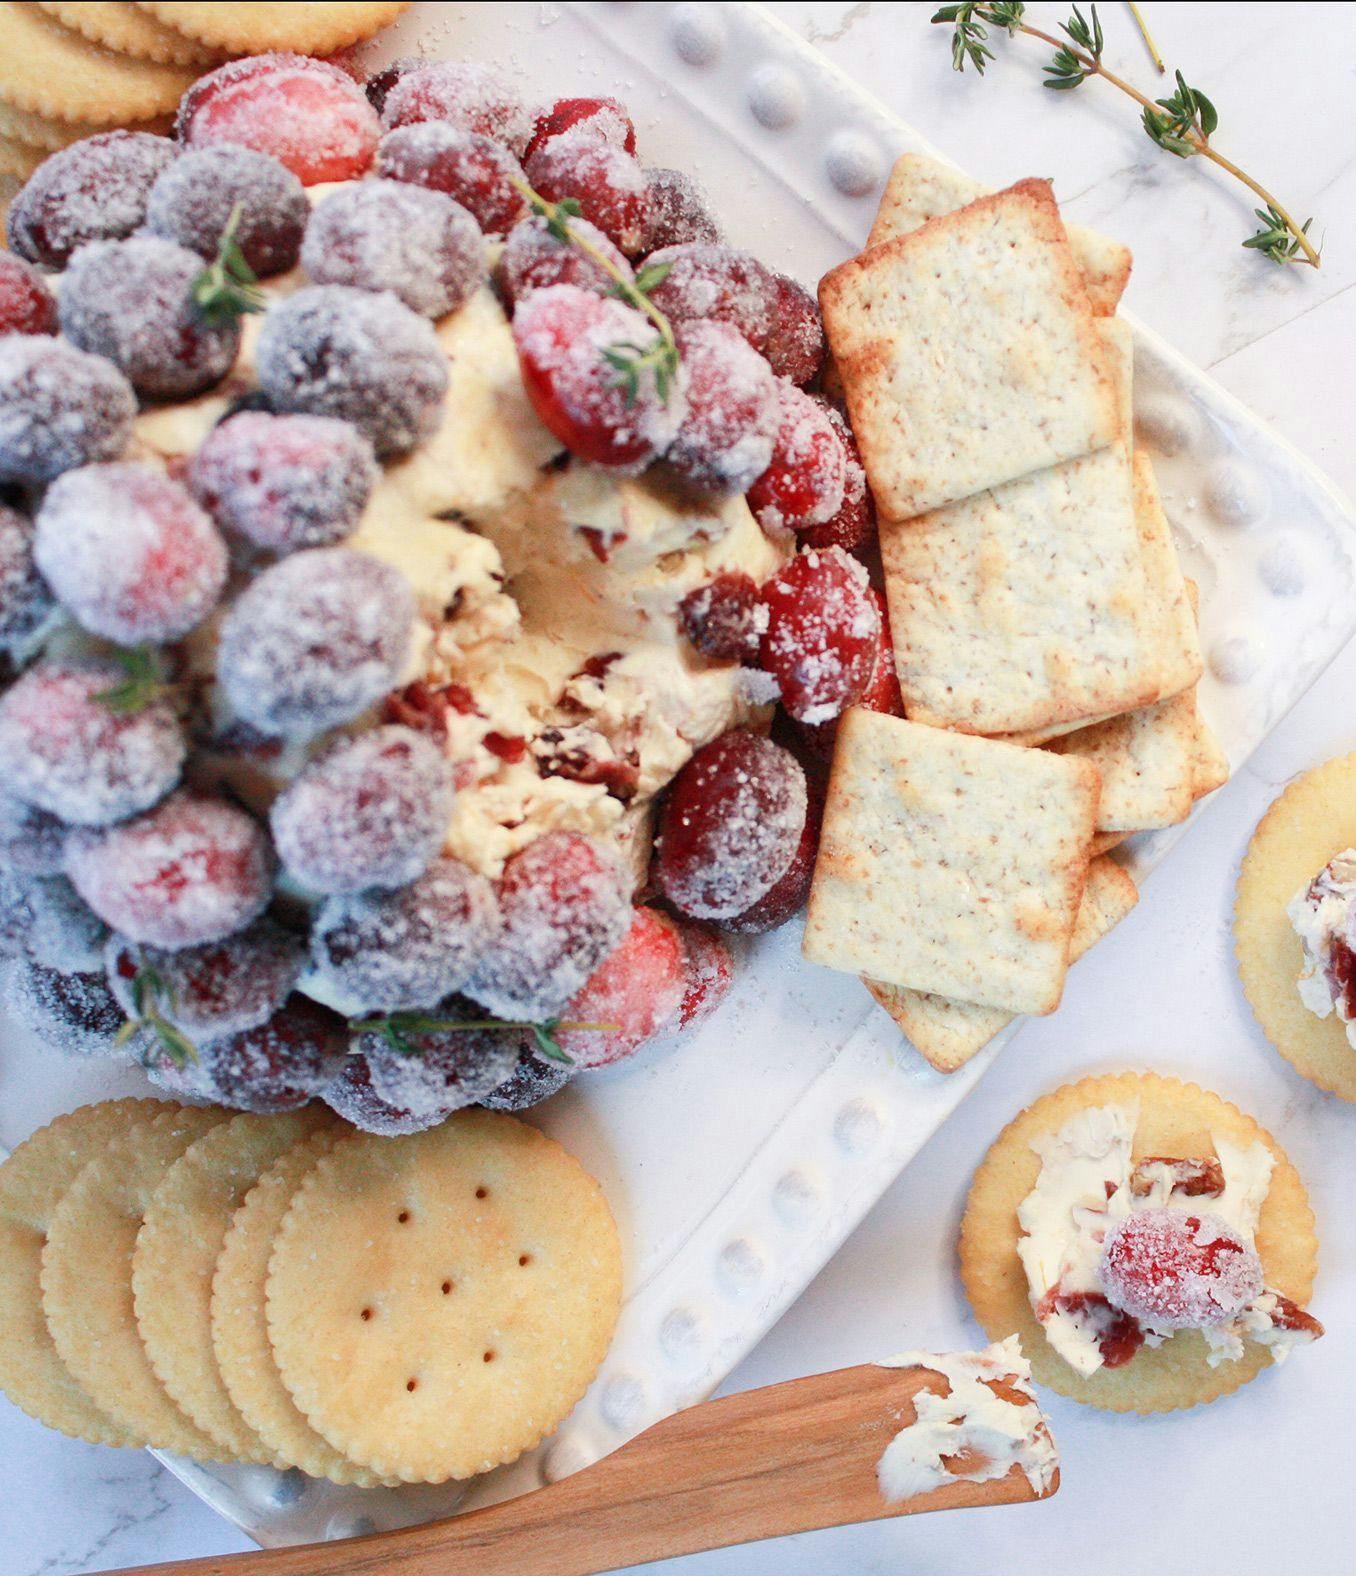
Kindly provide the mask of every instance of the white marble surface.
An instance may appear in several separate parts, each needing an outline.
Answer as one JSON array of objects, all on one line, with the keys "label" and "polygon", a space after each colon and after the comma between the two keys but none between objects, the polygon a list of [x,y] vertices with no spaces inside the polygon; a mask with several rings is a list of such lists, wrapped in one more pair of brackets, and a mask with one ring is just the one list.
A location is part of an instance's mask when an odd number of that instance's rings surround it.
[{"label": "white marble surface", "polygon": [[[1356,1237],[1347,1197],[1356,1113],[1297,1079],[1260,1038],[1236,986],[1227,937],[1233,875],[1252,826],[1274,794],[1296,771],[1356,745],[1356,645],[1348,648],[1189,834],[1150,884],[1136,913],[1078,970],[1058,1017],[1029,1027],[727,1386],[732,1390],[850,1363],[906,1345],[968,1346],[978,1338],[954,1273],[954,1237],[968,1175],[1003,1122],[1042,1091],[1079,1074],[1142,1065],[1195,1078],[1235,1099],[1278,1134],[1309,1182],[1323,1244],[1316,1309],[1330,1327],[1322,1346],[1203,1412],[1148,1420],[1116,1420],[1056,1400],[1051,1409],[1066,1468],[1061,1495],[1044,1506],[877,1524],[669,1563],[673,1576],[801,1576],[826,1570],[1037,1574],[1069,1564],[1086,1576],[1138,1571],[1170,1576],[1270,1567],[1327,1576],[1352,1569],[1342,1505],[1349,1499],[1350,1396],[1356,1392],[1356,1331],[1346,1310],[1356,1298]],[[1145,140],[1127,103],[1095,82],[1068,96],[1040,90],[1041,47],[999,39],[986,80],[951,73],[941,29],[928,29],[931,4],[778,4],[772,8],[972,172],[996,183],[1033,173],[1052,176],[1070,215],[1129,240],[1137,256],[1128,304],[1356,494],[1356,5],[1151,3],[1145,8],[1163,51],[1213,98],[1222,118],[1216,142],[1299,210],[1315,213],[1326,253],[1323,271],[1273,269],[1241,250],[1252,204],[1212,170],[1168,159]],[[0,1576],[56,1576],[241,1549],[250,1545],[147,1458],[82,1446],[48,1433],[0,1401],[0,1454],[8,1473],[0,1505]],[[1124,5],[1104,4],[1108,62],[1148,87],[1153,77]],[[1035,4],[1032,15],[1052,27],[1066,8]]]}]

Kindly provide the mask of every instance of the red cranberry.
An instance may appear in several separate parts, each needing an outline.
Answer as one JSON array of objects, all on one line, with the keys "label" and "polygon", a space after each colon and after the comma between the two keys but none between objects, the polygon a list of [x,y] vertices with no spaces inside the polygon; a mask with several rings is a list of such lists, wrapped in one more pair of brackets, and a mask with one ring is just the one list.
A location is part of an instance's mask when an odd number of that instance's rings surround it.
[{"label": "red cranberry", "polygon": [[796,281],[784,275],[774,275],[775,300],[772,324],[766,342],[760,347],[776,374],[800,386],[808,385],[818,373],[823,360],[825,348],[823,325],[816,298]]},{"label": "red cranberry", "polygon": [[842,440],[822,404],[784,380],[779,385],[780,419],[770,464],[748,490],[748,504],[766,530],[787,529],[802,531],[831,520],[842,507],[845,494],[848,456]]},{"label": "red cranberry", "polygon": [[687,638],[702,655],[714,661],[734,662],[751,666],[758,662],[762,636],[767,624],[767,612],[756,584],[750,576],[740,571],[725,571],[686,595],[679,604],[679,621]]},{"label": "red cranberry", "polygon": [[603,232],[624,253],[632,257],[645,249],[648,233],[645,173],[632,155],[606,142],[585,140],[574,134],[546,142],[524,164],[531,187],[543,198],[553,203],[572,198],[579,204],[583,218]]},{"label": "red cranberry", "polygon": [[761,667],[778,681],[784,707],[792,717],[803,723],[821,723],[839,715],[863,693],[875,670],[880,638],[880,615],[871,594],[865,568],[838,548],[809,550],[796,556],[763,586],[763,600],[768,612],[768,626],[762,640]]},{"label": "red cranberry", "polygon": [[571,1079],[575,1071],[574,1066],[560,1061],[543,1059],[533,1050],[527,1049],[520,1052],[517,1064],[510,1076],[477,1103],[485,1108],[510,1113],[517,1113],[535,1106],[557,1094]]},{"label": "red cranberry", "polygon": [[805,545],[817,548],[835,546],[849,552],[861,552],[876,536],[876,512],[857,445],[848,423],[836,407],[825,403],[824,410],[841,441],[846,455],[843,501],[837,513],[825,522],[810,527],[801,534]]},{"label": "red cranberry", "polygon": [[388,130],[431,119],[445,121],[505,144],[519,158],[523,157],[534,130],[535,116],[495,68],[471,62],[441,61],[425,64],[403,73],[387,92],[382,113],[383,124]]},{"label": "red cranberry", "polygon": [[135,393],[125,377],[106,360],[45,336],[8,335],[0,339],[0,481],[37,486],[76,466],[117,457],[128,443],[136,410]]},{"label": "red cranberry", "polygon": [[740,914],[720,921],[721,928],[739,934],[762,934],[773,930],[788,922],[804,907],[809,895],[819,840],[818,815],[808,814],[801,838],[791,862],[784,873],[764,895]]},{"label": "red cranberry", "polygon": [[53,603],[50,589],[35,565],[33,555],[33,525],[25,518],[0,503],[0,650],[21,646],[40,630],[50,614]]},{"label": "red cranberry", "polygon": [[487,235],[504,235],[528,214],[527,203],[519,187],[527,182],[520,163],[502,143],[443,121],[427,121],[399,128],[385,135],[378,150],[376,169],[381,177],[442,192],[467,209]]},{"label": "red cranberry", "polygon": [[692,243],[669,246],[649,254],[646,267],[667,266],[667,274],[651,293],[651,300],[674,322],[711,319],[732,324],[753,347],[760,350],[767,341],[775,318],[777,291],[773,273],[751,254],[718,244]]},{"label": "red cranberry", "polygon": [[395,84],[411,72],[422,68],[429,63],[425,56],[400,57],[369,77],[365,84],[366,96],[379,116],[384,110],[386,100]]},{"label": "red cranberry", "polygon": [[264,1024],[198,1045],[195,1079],[206,1096],[229,1108],[268,1114],[298,1109],[326,1091],[343,1070],[348,1057],[348,1032],[342,1017],[301,995],[295,995]]},{"label": "red cranberry", "polygon": [[1263,1291],[1262,1265],[1254,1249],[1221,1217],[1164,1207],[1134,1211],[1108,1229],[1098,1273],[1111,1304],[1154,1330],[1200,1328],[1228,1322]]},{"label": "red cranberry", "polygon": [[678,324],[675,335],[686,376],[687,412],[666,457],[669,464],[698,486],[726,493],[743,493],[767,470],[780,415],[778,388],[769,365],[729,324],[711,321]]},{"label": "red cranberry", "polygon": [[733,984],[734,962],[728,945],[719,932],[708,926],[683,921],[678,927],[684,954],[684,995],[678,1011],[678,1027],[685,1029],[695,1026],[713,1014],[722,1003]]},{"label": "red cranberry", "polygon": [[[872,587],[870,593],[880,620],[879,634],[873,658],[871,677],[861,695],[853,702],[855,706],[895,717],[904,717],[904,707],[895,666],[893,648],[885,599]],[[839,717],[819,723],[798,725],[800,737],[817,759],[826,763],[831,757],[836,739]]]},{"label": "red cranberry", "polygon": [[633,155],[636,148],[635,128],[624,106],[614,98],[565,98],[559,100],[548,110],[538,117],[533,135],[525,156],[529,157],[551,140],[567,134],[577,137],[604,141]]},{"label": "red cranberry", "polygon": [[56,300],[41,274],[25,261],[11,252],[0,252],[0,335],[14,333],[30,335],[55,334],[57,330],[57,309]]},{"label": "red cranberry", "polygon": [[362,1131],[388,1137],[409,1135],[437,1126],[458,1107],[453,1103],[444,1110],[428,1111],[421,1115],[393,1106],[378,1095],[372,1086],[369,1067],[365,1057],[354,1054],[347,1057],[338,1075],[322,1092],[322,1098],[340,1117]]},{"label": "red cranberry", "polygon": [[279,161],[250,148],[222,144],[189,151],[166,168],[151,190],[146,213],[146,229],[209,259],[214,259],[233,214],[240,209],[232,236],[250,269],[261,278],[288,271],[296,265],[311,209],[299,178]]},{"label": "red cranberry", "polygon": [[116,1057],[124,1053],[117,1040],[125,1020],[101,973],[72,973],[58,971],[30,961],[20,961],[7,970],[3,992],[5,1006],[13,1020],[52,1047],[68,1055]]},{"label": "red cranberry", "polygon": [[463,996],[452,995],[436,1005],[427,1015],[431,1020],[467,1025],[453,1030],[399,1026],[395,1034],[370,1031],[357,1036],[354,1047],[366,1059],[373,1091],[388,1104],[417,1116],[436,1115],[441,1121],[450,1111],[482,1101],[514,1074],[521,1054],[532,1041],[528,1031],[472,1027],[487,1017],[483,1010]]},{"label": "red cranberry", "polygon": [[720,227],[701,188],[687,172],[655,167],[646,171],[649,228],[646,247],[651,251],[693,243],[719,244],[722,238]]},{"label": "red cranberry", "polygon": [[[560,284],[568,284],[606,296],[614,289],[615,279],[590,256],[552,235],[544,218],[534,217],[517,224],[510,232],[497,269],[498,283],[514,308],[531,292]],[[624,279],[631,280],[634,276],[629,262],[600,231],[580,218],[567,220],[567,229],[604,255]]]},{"label": "red cranberry", "polygon": [[0,926],[0,951],[28,957],[44,967],[69,975],[98,969],[107,929],[77,894],[68,879],[62,874],[26,879],[0,871],[0,907],[5,911]]},{"label": "red cranberry", "polygon": [[65,842],[69,828],[60,818],[0,791],[0,877],[9,872],[20,877],[44,877],[57,875],[63,871]]},{"label": "red cranberry", "polygon": [[651,908],[638,908],[625,936],[564,1008],[561,1017],[569,1022],[611,1025],[603,1030],[561,1029],[557,1036],[559,1046],[581,1068],[597,1068],[623,1060],[676,1019],[685,995],[684,951],[674,923]]}]

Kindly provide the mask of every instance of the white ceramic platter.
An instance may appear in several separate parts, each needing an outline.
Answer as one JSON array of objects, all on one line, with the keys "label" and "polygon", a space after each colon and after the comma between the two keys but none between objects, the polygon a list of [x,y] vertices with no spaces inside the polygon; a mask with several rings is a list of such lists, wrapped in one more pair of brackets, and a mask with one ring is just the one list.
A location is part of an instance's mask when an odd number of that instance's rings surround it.
[{"label": "white ceramic platter", "polygon": [[[731,1001],[700,1033],[676,1047],[658,1045],[615,1072],[584,1076],[540,1116],[601,1180],[620,1218],[626,1246],[627,1298],[616,1341],[598,1382],[544,1449],[470,1486],[379,1491],[343,1489],[268,1470],[167,1463],[195,1492],[266,1545],[388,1528],[522,1492],[592,1461],[661,1416],[707,1395],[788,1306],[905,1164],[973,1086],[1009,1035],[951,1079],[927,1070],[852,978],[803,965],[795,926],[752,948]],[[892,158],[928,144],[756,5],[549,4],[417,4],[369,53],[369,65],[412,53],[497,61],[534,101],[578,93],[613,93],[632,108],[645,161],[693,170],[708,188],[733,240],[809,283],[862,245]],[[1352,516],[1309,463],[1157,338],[1136,325],[1136,406],[1141,440],[1151,448],[1188,569],[1200,585],[1208,670],[1202,704],[1237,768],[1356,628]],[[53,1060],[8,1032],[3,1039],[3,1138],[11,1144],[60,1109],[140,1086],[139,1074]],[[1174,843],[1180,828],[1140,839],[1129,856],[1141,879]]]}]

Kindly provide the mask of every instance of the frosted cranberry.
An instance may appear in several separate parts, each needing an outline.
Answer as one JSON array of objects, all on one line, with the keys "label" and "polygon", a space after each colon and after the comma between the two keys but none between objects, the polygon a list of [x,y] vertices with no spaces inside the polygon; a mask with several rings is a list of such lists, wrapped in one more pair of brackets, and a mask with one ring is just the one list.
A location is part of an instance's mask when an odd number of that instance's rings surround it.
[{"label": "frosted cranberry", "polygon": [[842,506],[845,495],[848,456],[844,444],[828,415],[826,407],[785,380],[779,382],[780,419],[769,466],[748,490],[748,504],[764,528],[803,531],[832,519]]},{"label": "frosted cranberry", "polygon": [[527,204],[520,188],[526,179],[518,160],[503,144],[443,121],[426,121],[394,130],[384,137],[378,150],[376,169],[380,177],[442,192],[469,211],[483,232],[493,235],[504,235],[527,214]]},{"label": "frosted cranberry", "polygon": [[281,554],[304,548],[330,546],[355,530],[378,478],[379,469],[369,440],[353,424],[330,417],[243,411],[216,426],[192,459],[188,480],[193,493],[220,525],[265,550]]},{"label": "frosted cranberry", "polygon": [[296,995],[262,1025],[197,1045],[197,1078],[212,1099],[230,1108],[262,1113],[274,1113],[297,1109],[325,1092],[344,1069],[349,1046],[347,1027],[340,1016],[305,997]]},{"label": "frosted cranberry", "polygon": [[648,223],[647,247],[650,251],[693,243],[718,244],[722,240],[720,227],[700,186],[686,172],[664,168],[653,168],[646,170]]},{"label": "frosted cranberry", "polygon": [[615,299],[602,298],[574,286],[561,285],[534,292],[518,307],[512,326],[525,388],[542,423],[580,459],[612,469],[639,472],[670,445],[684,414],[684,401],[674,385],[662,391],[652,369],[640,370],[633,389],[624,383],[620,371],[606,358],[609,351],[629,346],[644,354],[660,343],[658,329],[638,311]]},{"label": "frosted cranberry", "polygon": [[338,286],[312,286],[293,295],[267,312],[258,343],[256,369],[272,410],[332,416],[352,422],[368,435],[379,457],[403,453],[428,437],[436,427],[448,380],[447,362],[431,324],[391,295]]},{"label": "frosted cranberry", "polygon": [[691,923],[679,923],[678,928],[684,956],[684,994],[678,1010],[677,1024],[682,1029],[690,1028],[710,1017],[722,1003],[733,983],[734,961],[728,945],[718,932],[708,926]]},{"label": "frosted cranberry", "polygon": [[5,926],[11,950],[21,951],[37,963],[65,974],[97,970],[101,965],[101,950],[108,931],[100,919],[90,910],[65,876],[59,874],[40,878],[26,879],[5,875],[7,920]]},{"label": "frosted cranberry", "polygon": [[78,892],[108,925],[129,939],[173,950],[219,940],[244,928],[264,910],[272,894],[272,862],[264,831],[247,813],[226,800],[180,790],[144,816],[103,831],[74,833],[68,845],[68,872]]},{"label": "frosted cranberry", "polygon": [[173,712],[161,701],[134,712],[118,712],[99,699],[126,678],[123,670],[114,663],[92,660],[47,660],[27,670],[0,699],[0,772],[6,792],[37,808],[74,824],[100,826],[137,814],[164,796],[177,782],[185,753],[185,741]]},{"label": "frosted cranberry", "polygon": [[665,460],[696,485],[725,493],[742,493],[767,469],[781,415],[778,388],[769,365],[729,324],[711,321],[678,324],[675,335],[686,377],[687,412]]},{"label": "frosted cranberry", "polygon": [[[563,283],[606,296],[614,289],[615,279],[590,256],[552,235],[544,218],[534,217],[517,224],[510,232],[497,268],[497,280],[512,306],[517,306],[531,292]],[[605,235],[583,219],[568,219],[566,228],[605,256],[627,281],[634,277],[630,264]]]},{"label": "frosted cranberry", "polygon": [[1207,1214],[1198,1215],[1174,1208],[1153,1208],[1132,1212],[1108,1230],[1098,1273],[1110,1303],[1154,1330],[1199,1328],[1225,1323],[1242,1311],[1263,1289],[1262,1265],[1254,1249],[1222,1218]]},{"label": "frosted cranberry", "polygon": [[126,647],[177,640],[197,626],[215,606],[225,585],[227,549],[213,522],[183,486],[152,467],[133,464],[104,464],[73,469],[56,479],[48,489],[37,517],[34,550],[37,565],[61,603],[84,628]]},{"label": "frosted cranberry", "polygon": [[499,915],[492,883],[454,859],[439,859],[411,885],[390,892],[374,891],[328,897],[315,916],[312,934],[312,960],[318,976],[357,1012],[388,1012],[428,1007],[460,988],[493,943]]},{"label": "frosted cranberry", "polygon": [[[865,688],[852,704],[857,707],[896,717],[904,717],[904,707],[896,671],[886,603],[880,593],[871,587],[870,595],[879,616],[879,630],[872,661],[871,676]],[[823,722],[797,725],[800,739],[806,744],[814,757],[823,762],[831,759],[840,718],[836,716]]]},{"label": "frosted cranberry", "polygon": [[477,222],[466,209],[441,192],[392,180],[363,181],[326,197],[313,213],[302,249],[302,263],[310,277],[319,284],[350,286],[369,291],[389,291],[422,316],[438,318],[452,311],[472,294],[485,273],[484,243]]},{"label": "frosted cranberry", "polygon": [[647,186],[644,171],[632,155],[607,142],[586,140],[579,134],[572,134],[543,143],[524,163],[528,181],[539,196],[552,203],[573,198],[579,205],[583,218],[605,234],[624,253],[632,257],[645,249],[648,236]]},{"label": "frosted cranberry", "polygon": [[561,1048],[582,1069],[606,1066],[628,1057],[676,1018],[685,994],[684,952],[674,923],[651,908],[638,908],[625,936],[563,1009],[560,1016],[567,1021],[610,1025],[606,1030],[561,1029],[556,1037]]},{"label": "frosted cranberry", "polygon": [[354,718],[396,685],[406,660],[415,620],[414,596],[406,577],[387,563],[351,549],[333,548],[298,552],[261,573],[245,590],[222,621],[217,677],[236,714],[271,735],[312,735]]},{"label": "frosted cranberry", "polygon": [[808,528],[801,533],[805,545],[817,548],[835,546],[849,552],[858,552],[876,537],[876,512],[855,438],[846,419],[834,406],[825,404],[824,410],[841,441],[846,455],[843,502],[836,514],[826,521]]},{"label": "frosted cranberry", "polygon": [[804,907],[809,895],[819,840],[818,815],[809,814],[796,851],[785,872],[763,896],[741,913],[721,920],[721,928],[737,934],[761,934],[769,932],[787,923]]},{"label": "frosted cranberry", "polygon": [[362,1131],[389,1137],[409,1135],[439,1125],[456,1107],[451,1105],[447,1110],[420,1115],[392,1106],[373,1090],[366,1058],[359,1055],[349,1055],[339,1075],[322,1091],[322,1098],[339,1116]]},{"label": "frosted cranberry", "polygon": [[440,61],[426,64],[402,74],[387,92],[382,112],[382,121],[387,130],[425,121],[445,121],[504,144],[519,158],[523,157],[535,126],[535,116],[495,68],[472,62]]},{"label": "frosted cranberry", "polygon": [[823,360],[825,348],[823,325],[816,298],[796,281],[778,273],[774,278],[775,298],[772,323],[766,340],[761,348],[776,374],[800,386],[808,385],[818,373]]},{"label": "frosted cranberry", "polygon": [[490,1011],[504,1018],[541,1021],[556,1014],[621,940],[630,925],[632,912],[621,865],[611,851],[589,838],[572,832],[550,832],[536,839],[508,861],[498,888],[502,923],[498,934],[481,958],[464,992]]},{"label": "frosted cranberry", "polygon": [[117,458],[129,440],[136,409],[135,393],[125,377],[106,360],[44,336],[11,335],[0,338],[0,481],[39,485],[78,465]]},{"label": "frosted cranberry", "polygon": [[125,1054],[117,1039],[125,1020],[101,973],[64,973],[33,962],[15,962],[8,971],[4,983],[4,1004],[11,1018],[48,1045],[68,1055],[116,1057]]},{"label": "frosted cranberry", "polygon": [[271,821],[276,847],[291,877],[313,892],[355,892],[369,887],[396,888],[416,879],[430,864],[441,848],[453,804],[452,765],[426,735],[402,726],[386,726],[337,742],[310,763],[273,804]]},{"label": "frosted cranberry", "polygon": [[646,267],[667,266],[665,278],[651,291],[651,300],[674,322],[708,319],[729,323],[757,350],[765,344],[775,319],[777,292],[774,275],[755,256],[720,244],[690,243],[664,247],[646,257]]},{"label": "frosted cranberry", "polygon": [[600,140],[631,154],[636,152],[635,128],[625,107],[615,98],[578,97],[561,99],[537,118],[535,130],[526,152],[527,158],[551,140],[566,135],[583,140]]},{"label": "frosted cranberry", "polygon": [[59,269],[65,266],[77,249],[96,241],[122,239],[136,230],[143,221],[150,191],[159,174],[175,159],[177,148],[168,138],[139,132],[111,131],[77,141],[45,158],[11,203],[6,221],[11,248],[28,261]]},{"label": "frosted cranberry", "polygon": [[306,185],[351,179],[362,174],[373,158],[380,130],[378,118],[358,84],[342,70],[326,62],[295,54],[271,53],[234,60],[201,77],[187,90],[179,106],[177,130],[180,141],[190,148],[219,144],[242,146],[278,159]]},{"label": "frosted cranberry", "polygon": [[572,1064],[542,1058],[529,1048],[520,1051],[517,1063],[511,1074],[493,1090],[479,1099],[479,1104],[488,1109],[511,1113],[517,1113],[537,1105],[554,1096],[571,1080],[575,1070]]},{"label": "frosted cranberry", "polygon": [[64,849],[68,828],[65,822],[47,812],[0,792],[0,872],[9,871],[20,876],[52,876],[60,873],[64,866]]},{"label": "frosted cranberry", "polygon": [[787,750],[748,730],[733,730],[697,751],[671,784],[659,814],[655,872],[658,889],[682,913],[695,918],[726,919],[745,912],[780,880],[795,858],[806,824],[808,800],[804,771]]},{"label": "frosted cranberry", "polygon": [[186,152],[160,175],[151,191],[146,212],[147,230],[212,260],[236,209],[240,211],[232,235],[250,269],[261,278],[285,272],[296,265],[311,209],[299,178],[276,159],[247,147],[224,145],[205,147]]},{"label": "frosted cranberry", "polygon": [[702,655],[712,660],[752,665],[757,663],[767,616],[758,587],[750,576],[740,571],[725,571],[686,595],[679,604],[679,620],[687,638]]},{"label": "frosted cranberry", "polygon": [[776,573],[763,587],[763,598],[769,623],[762,639],[761,667],[778,681],[783,705],[791,716],[804,723],[821,723],[837,716],[863,694],[875,671],[880,639],[880,615],[862,565],[837,548],[803,551]]},{"label": "frosted cranberry", "polygon": [[26,262],[11,252],[0,252],[0,335],[15,333],[30,335],[53,334],[57,331],[57,309],[56,300],[41,274]]},{"label": "frosted cranberry", "polygon": [[80,349],[106,358],[122,371],[139,394],[148,399],[184,399],[214,386],[230,371],[239,349],[239,320],[204,317],[193,300],[193,287],[203,270],[203,259],[194,252],[155,236],[139,235],[124,241],[100,242],[84,247],[72,260],[64,276],[59,304],[62,333]]},{"label": "frosted cranberry", "polygon": [[49,616],[53,603],[51,592],[35,565],[33,555],[33,525],[24,517],[0,503],[0,649],[22,646],[40,629]]},{"label": "frosted cranberry", "polygon": [[531,1040],[524,1031],[470,1026],[487,1018],[483,1010],[462,996],[452,995],[427,1012],[427,1020],[468,1025],[457,1029],[425,1029],[418,1023],[394,1023],[395,1034],[371,1031],[357,1035],[354,1048],[366,1058],[373,1091],[392,1106],[418,1116],[441,1113],[480,1102],[515,1072],[520,1054]]},{"label": "frosted cranberry", "polygon": [[223,940],[171,951],[130,941],[126,936],[114,935],[107,941],[103,961],[111,989],[128,1017],[137,1016],[135,987],[138,975],[153,976],[162,984],[144,1005],[152,1006],[196,1043],[242,1032],[266,1023],[286,1002],[302,973],[307,954],[301,938],[265,917]]},{"label": "frosted cranberry", "polygon": [[0,866],[0,959],[27,956],[28,948],[27,943],[31,920],[31,911],[27,898],[28,881],[10,868]]},{"label": "frosted cranberry", "polygon": [[397,82],[412,71],[420,69],[429,63],[425,56],[400,57],[369,77],[365,84],[366,96],[378,115],[382,115],[388,95]]}]

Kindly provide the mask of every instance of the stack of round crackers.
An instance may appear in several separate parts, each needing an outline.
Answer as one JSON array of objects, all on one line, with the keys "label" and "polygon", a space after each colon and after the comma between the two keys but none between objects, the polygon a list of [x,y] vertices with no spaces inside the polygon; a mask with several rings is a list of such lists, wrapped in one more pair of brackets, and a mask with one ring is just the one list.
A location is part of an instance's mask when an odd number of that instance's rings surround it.
[{"label": "stack of round crackers", "polygon": [[127,1098],[82,1108],[34,1134],[0,1169],[0,1389],[44,1424],[101,1444],[159,1447],[200,1459],[265,1464],[361,1485],[465,1478],[512,1460],[558,1426],[591,1381],[608,1347],[621,1298],[618,1232],[597,1183],[553,1140],[507,1115],[468,1109],[432,1131],[396,1139],[360,1134],[320,1106],[271,1117]]}]

